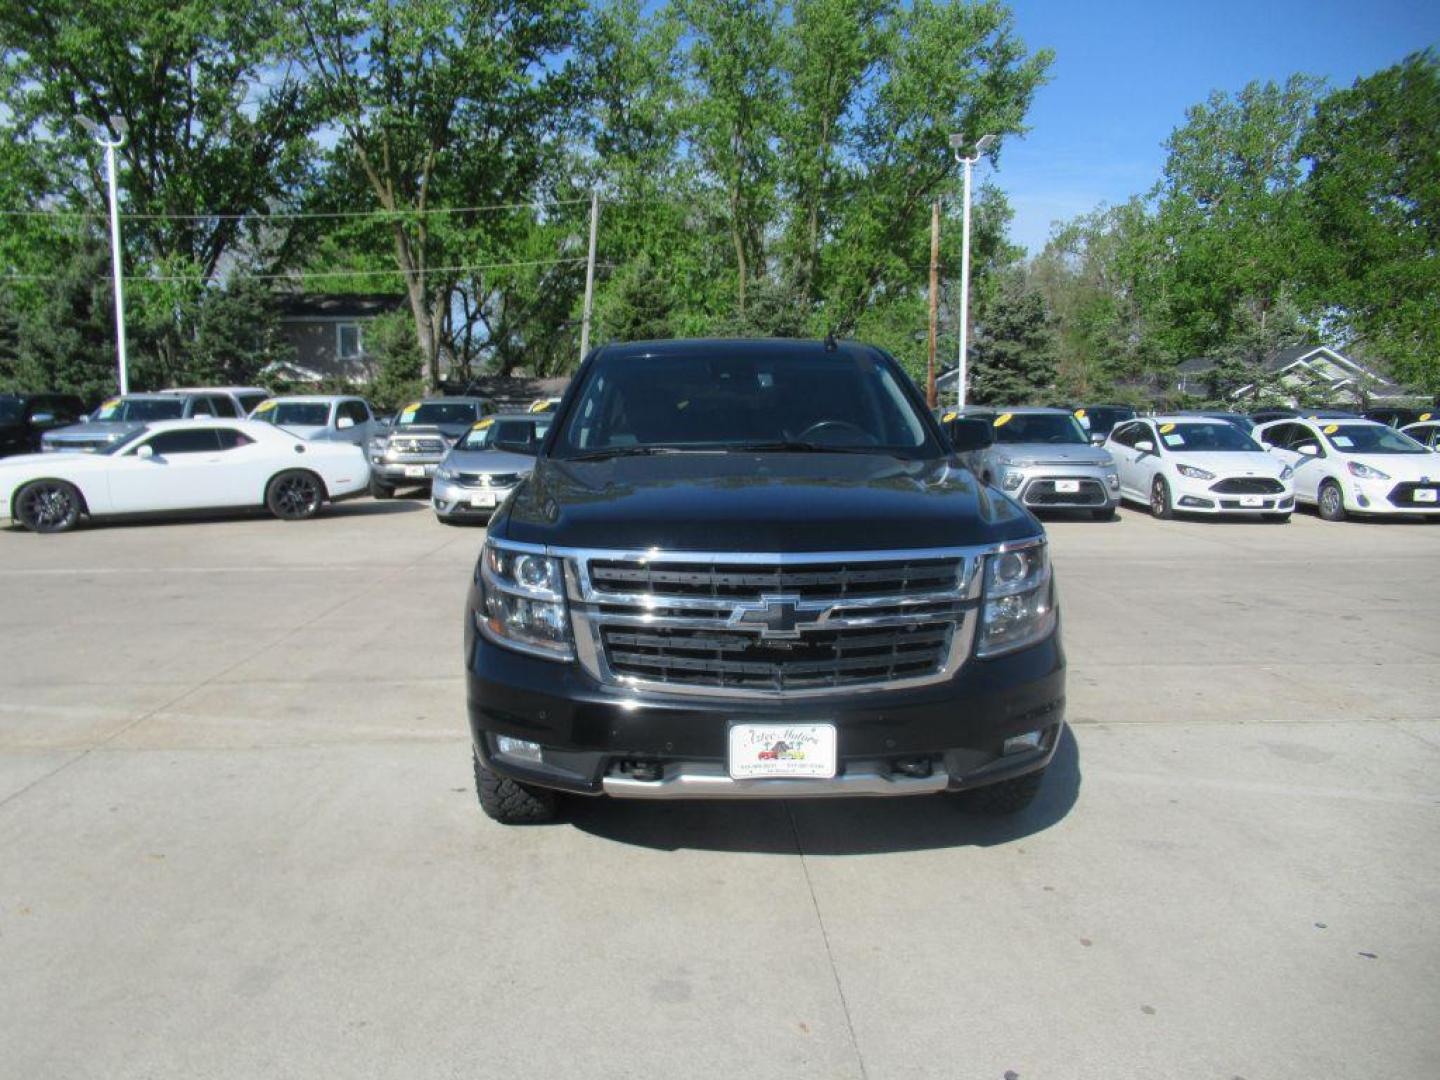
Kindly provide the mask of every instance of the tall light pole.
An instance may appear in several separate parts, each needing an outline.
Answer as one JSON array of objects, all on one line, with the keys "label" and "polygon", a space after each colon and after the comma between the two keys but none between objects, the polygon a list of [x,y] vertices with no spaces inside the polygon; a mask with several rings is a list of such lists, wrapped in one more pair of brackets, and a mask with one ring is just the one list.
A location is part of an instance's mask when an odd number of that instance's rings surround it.
[{"label": "tall light pole", "polygon": [[995,134],[988,134],[979,139],[974,148],[973,156],[963,156],[966,140],[964,134],[951,134],[949,140],[956,162],[963,165],[962,251],[957,380],[957,407],[962,408],[966,405],[968,370],[968,306],[970,267],[970,235],[972,167],[996,139]]},{"label": "tall light pole", "polygon": [[78,121],[105,150],[108,183],[115,317],[116,326],[119,393],[123,395],[128,393],[128,368],[124,314],[121,237],[119,224],[116,151],[124,142],[129,128],[123,117],[116,115],[110,118],[108,126],[104,128],[85,117],[76,117]]}]

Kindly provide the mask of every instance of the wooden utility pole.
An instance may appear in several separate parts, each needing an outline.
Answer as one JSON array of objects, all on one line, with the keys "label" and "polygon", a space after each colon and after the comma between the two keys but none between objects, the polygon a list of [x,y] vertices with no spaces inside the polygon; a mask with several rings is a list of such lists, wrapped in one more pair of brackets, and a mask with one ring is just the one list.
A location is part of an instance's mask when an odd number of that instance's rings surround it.
[{"label": "wooden utility pole", "polygon": [[932,205],[931,252],[929,286],[929,331],[926,399],[928,408],[934,409],[938,403],[935,367],[937,347],[938,292],[939,251],[940,247],[940,204],[938,198]]}]

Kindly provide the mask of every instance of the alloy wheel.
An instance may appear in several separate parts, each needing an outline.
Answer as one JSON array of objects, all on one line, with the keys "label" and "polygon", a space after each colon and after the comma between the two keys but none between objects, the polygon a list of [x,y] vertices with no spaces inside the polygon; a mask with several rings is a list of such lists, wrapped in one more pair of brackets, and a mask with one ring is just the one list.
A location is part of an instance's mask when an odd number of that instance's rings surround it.
[{"label": "alloy wheel", "polygon": [[72,526],[79,517],[79,506],[73,490],[68,484],[57,482],[39,482],[27,486],[20,494],[17,507],[17,516],[24,526],[34,532],[53,532],[62,531]]},{"label": "alloy wheel", "polygon": [[318,510],[321,499],[319,484],[313,477],[303,473],[294,473],[282,477],[276,481],[272,496],[272,506],[278,516],[287,519],[299,519],[311,516]]}]

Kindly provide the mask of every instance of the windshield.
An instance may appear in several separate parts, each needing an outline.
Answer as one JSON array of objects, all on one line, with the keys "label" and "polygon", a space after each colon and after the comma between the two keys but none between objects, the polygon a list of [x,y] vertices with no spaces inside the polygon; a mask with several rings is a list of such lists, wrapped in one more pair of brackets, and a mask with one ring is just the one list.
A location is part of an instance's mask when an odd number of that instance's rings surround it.
[{"label": "windshield", "polygon": [[748,347],[736,356],[718,344],[712,352],[682,355],[597,358],[554,451],[558,458],[598,453],[642,452],[651,449],[895,452],[936,457],[941,451],[905,393],[893,363],[879,355],[841,351],[807,354],[784,351],[772,356]]},{"label": "windshield", "polygon": [[1106,434],[1117,424],[1125,420],[1135,419],[1136,413],[1132,408],[1113,407],[1091,407],[1081,410],[1086,415],[1082,418],[1077,415],[1077,419],[1088,422],[1089,431],[1093,434]]},{"label": "windshield", "polygon": [[1374,424],[1328,424],[1321,429],[1332,446],[1341,453],[1362,454],[1425,454],[1429,452],[1424,446],[1404,434],[1385,426]]},{"label": "windshield", "polygon": [[111,399],[103,403],[93,417],[93,421],[114,422],[139,422],[183,418],[184,399],[180,397],[173,398]]},{"label": "windshield", "polygon": [[1164,423],[1159,426],[1160,438],[1167,449],[1179,451],[1228,452],[1261,452],[1261,447],[1235,424],[1223,419],[1207,422],[1183,423]]},{"label": "windshield", "polygon": [[263,407],[255,414],[254,419],[282,426],[288,425],[316,427],[327,426],[330,408],[327,402],[274,402],[270,408]]},{"label": "windshield", "polygon": [[488,418],[478,422],[461,440],[459,448],[465,450],[481,450],[496,449],[534,455],[548,428],[548,424],[538,425],[526,420],[499,420]]},{"label": "windshield", "polygon": [[11,422],[21,419],[23,412],[23,405],[20,400],[0,398],[0,422]]},{"label": "windshield", "polygon": [[1025,414],[1000,413],[994,420],[996,442],[1004,444],[1085,444],[1089,441],[1077,420],[1069,414],[1053,414],[1047,413]]},{"label": "windshield", "polygon": [[466,402],[424,402],[410,405],[401,411],[395,422],[398,426],[421,425],[452,425],[469,424],[476,420],[476,405]]}]

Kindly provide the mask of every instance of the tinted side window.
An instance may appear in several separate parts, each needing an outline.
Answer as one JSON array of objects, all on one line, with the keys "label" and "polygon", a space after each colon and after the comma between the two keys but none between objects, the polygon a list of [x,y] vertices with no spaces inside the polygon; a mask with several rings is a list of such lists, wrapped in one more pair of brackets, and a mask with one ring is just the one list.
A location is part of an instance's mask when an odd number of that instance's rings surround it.
[{"label": "tinted side window", "polygon": [[340,403],[337,410],[337,419],[344,417],[349,417],[358,425],[365,423],[371,418],[367,406],[363,402],[356,400],[347,400]]},{"label": "tinted side window", "polygon": [[1288,446],[1289,431],[1294,425],[1280,424],[1259,433],[1259,438],[1264,445],[1284,448]]},{"label": "tinted side window", "polygon": [[1305,425],[1297,424],[1291,424],[1292,434],[1289,444],[1290,448],[1297,451],[1303,446],[1313,446],[1322,456],[1324,451],[1318,436]]},{"label": "tinted side window", "polygon": [[1111,440],[1120,445],[1133,448],[1137,435],[1138,425],[1130,424],[1123,424],[1111,431]]},{"label": "tinted side window", "polygon": [[152,437],[147,443],[159,457],[193,453],[215,452],[220,448],[215,428],[198,428],[163,432]]},{"label": "tinted side window", "polygon": [[215,430],[221,450],[229,450],[253,444],[256,441],[244,433],[232,428],[222,428]]},{"label": "tinted side window", "polygon": [[215,395],[210,398],[211,404],[211,410],[216,417],[236,418],[239,414],[234,402],[228,395]]}]

